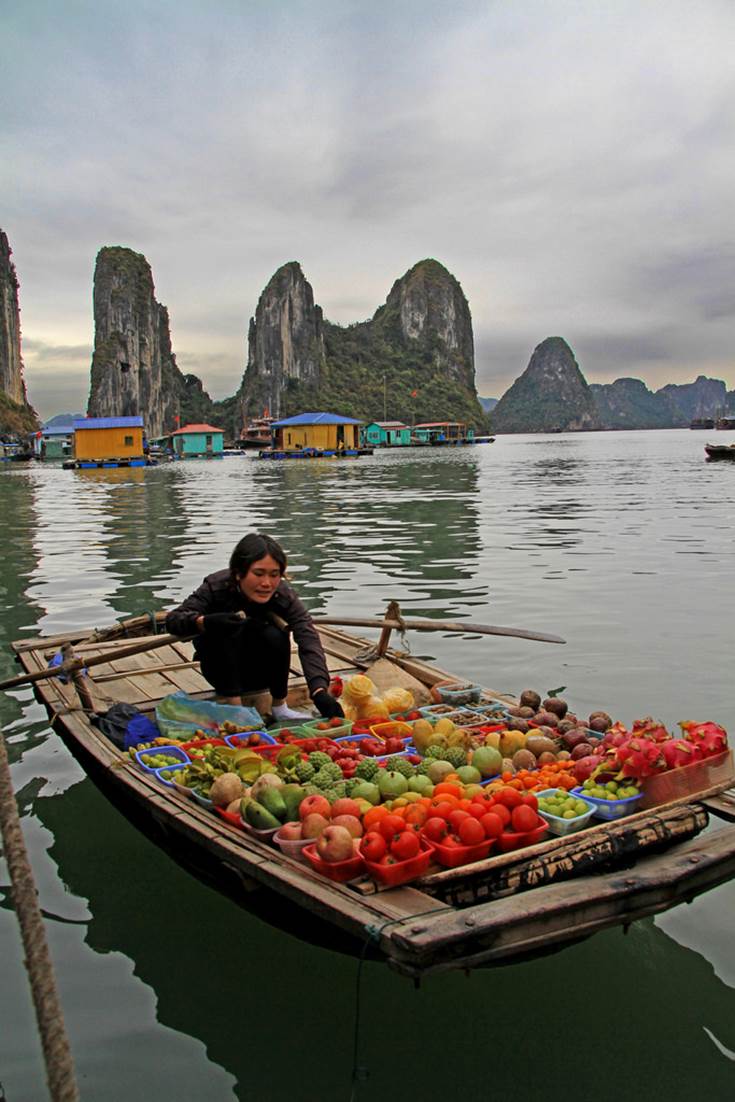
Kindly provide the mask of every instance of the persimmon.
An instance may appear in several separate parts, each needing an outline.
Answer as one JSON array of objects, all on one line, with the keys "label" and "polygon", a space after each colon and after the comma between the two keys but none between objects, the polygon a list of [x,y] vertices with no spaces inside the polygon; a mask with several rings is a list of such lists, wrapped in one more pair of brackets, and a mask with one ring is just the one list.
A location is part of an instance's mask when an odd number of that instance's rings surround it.
[{"label": "persimmon", "polygon": [[377,829],[377,825],[382,818],[390,813],[385,805],[377,805],[368,810],[363,817],[362,821],[364,829],[366,832],[374,828]]},{"label": "persimmon", "polygon": [[459,800],[463,795],[463,787],[460,785],[445,781],[444,781],[434,786],[433,796],[436,797],[443,795],[450,795]]}]

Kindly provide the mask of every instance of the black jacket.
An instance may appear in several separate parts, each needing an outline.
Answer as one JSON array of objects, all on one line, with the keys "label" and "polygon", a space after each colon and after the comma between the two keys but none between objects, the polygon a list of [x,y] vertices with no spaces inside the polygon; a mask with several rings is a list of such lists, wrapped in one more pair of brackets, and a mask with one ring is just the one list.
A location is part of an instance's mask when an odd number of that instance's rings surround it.
[{"label": "black jacket", "polygon": [[320,688],[328,688],[330,678],[324,653],[318,633],[305,607],[288,582],[282,579],[270,600],[265,605],[248,601],[239,588],[231,584],[229,570],[221,570],[206,577],[200,586],[184,600],[180,606],[167,614],[165,628],[173,635],[197,634],[196,618],[211,613],[244,611],[250,619],[279,624],[279,620],[285,622],[286,629],[292,632],[297,645],[303,671],[311,696]]}]

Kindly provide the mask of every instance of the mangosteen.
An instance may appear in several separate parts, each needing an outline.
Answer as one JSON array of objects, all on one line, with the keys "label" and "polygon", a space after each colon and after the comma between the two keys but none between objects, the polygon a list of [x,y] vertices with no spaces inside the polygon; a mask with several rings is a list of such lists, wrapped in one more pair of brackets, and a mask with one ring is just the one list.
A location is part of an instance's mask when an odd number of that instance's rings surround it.
[{"label": "mangosteen", "polygon": [[527,705],[525,705],[518,708],[517,715],[523,718],[528,719],[532,719],[537,710]]},{"label": "mangosteen", "polygon": [[562,698],[556,697],[548,697],[541,702],[543,709],[554,714],[560,719],[564,718],[568,710],[568,705]]},{"label": "mangosteen", "polygon": [[606,732],[612,725],[612,720],[610,716],[603,712],[598,712],[590,714],[588,725],[589,729],[599,732]]},{"label": "mangosteen", "polygon": [[548,726],[556,728],[558,723],[558,718],[554,713],[543,710],[538,712],[533,718],[533,724],[536,726]]},{"label": "mangosteen", "polygon": [[562,734],[572,730],[576,727],[576,723],[566,718],[560,720],[557,726],[557,730]]},{"label": "mangosteen", "polygon": [[518,717],[512,717],[506,721],[506,728],[509,730],[513,730],[525,733],[529,730],[529,724],[525,719]]},{"label": "mangosteen", "polygon": [[589,736],[586,730],[577,728],[567,732],[562,737],[562,742],[569,750],[573,750],[578,744],[588,742]]},{"label": "mangosteen", "polygon": [[594,748],[588,743],[584,742],[580,742],[571,750],[571,759],[577,761],[594,753]]},{"label": "mangosteen", "polygon": [[519,706],[514,705],[506,708],[507,713],[511,716],[515,717],[519,716],[520,712]]},{"label": "mangosteen", "polygon": [[538,710],[541,704],[541,696],[533,690],[526,689],[520,694],[519,702],[521,706],[527,706],[533,708],[534,712]]}]

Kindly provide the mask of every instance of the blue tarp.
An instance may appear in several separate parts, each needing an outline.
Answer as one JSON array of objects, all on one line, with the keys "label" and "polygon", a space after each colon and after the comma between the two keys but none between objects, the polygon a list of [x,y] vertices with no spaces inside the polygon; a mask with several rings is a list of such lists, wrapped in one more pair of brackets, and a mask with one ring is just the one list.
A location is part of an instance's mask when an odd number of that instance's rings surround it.
[{"label": "blue tarp", "polygon": [[143,420],[142,416],[130,416],[124,417],[86,418],[74,421],[74,430],[112,428],[143,427]]}]

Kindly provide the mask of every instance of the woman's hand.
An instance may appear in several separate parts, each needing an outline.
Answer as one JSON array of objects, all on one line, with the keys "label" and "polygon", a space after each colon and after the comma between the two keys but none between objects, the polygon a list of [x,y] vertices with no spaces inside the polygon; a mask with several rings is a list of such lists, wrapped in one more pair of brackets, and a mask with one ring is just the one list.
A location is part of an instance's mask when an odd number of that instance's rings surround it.
[{"label": "woman's hand", "polygon": [[316,692],[313,698],[314,702],[322,717],[329,719],[336,717],[344,718],[344,712],[338,701],[325,689],[321,689]]},{"label": "woman's hand", "polygon": [[235,635],[242,628],[244,621],[244,617],[239,613],[213,613],[204,615],[201,619],[204,633],[216,634],[227,637]]}]

